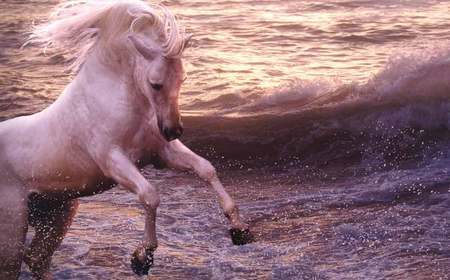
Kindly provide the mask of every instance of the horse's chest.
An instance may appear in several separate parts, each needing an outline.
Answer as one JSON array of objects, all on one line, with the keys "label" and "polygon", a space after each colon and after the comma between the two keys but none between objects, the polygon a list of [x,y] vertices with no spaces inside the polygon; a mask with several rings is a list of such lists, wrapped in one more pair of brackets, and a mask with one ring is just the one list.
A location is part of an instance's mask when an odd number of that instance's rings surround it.
[{"label": "horse's chest", "polygon": [[124,141],[123,140],[122,150],[126,153],[130,160],[134,162],[141,158],[146,152],[149,149],[146,136],[144,132],[144,129],[140,129],[139,131]]}]

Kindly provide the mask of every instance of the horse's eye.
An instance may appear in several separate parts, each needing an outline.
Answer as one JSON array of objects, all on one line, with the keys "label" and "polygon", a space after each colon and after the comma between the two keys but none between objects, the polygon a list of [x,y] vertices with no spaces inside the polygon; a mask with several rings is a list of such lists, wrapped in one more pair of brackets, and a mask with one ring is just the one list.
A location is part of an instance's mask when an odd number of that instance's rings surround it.
[{"label": "horse's eye", "polygon": [[158,84],[150,83],[151,86],[154,90],[159,91],[163,88],[163,85],[162,84]]}]

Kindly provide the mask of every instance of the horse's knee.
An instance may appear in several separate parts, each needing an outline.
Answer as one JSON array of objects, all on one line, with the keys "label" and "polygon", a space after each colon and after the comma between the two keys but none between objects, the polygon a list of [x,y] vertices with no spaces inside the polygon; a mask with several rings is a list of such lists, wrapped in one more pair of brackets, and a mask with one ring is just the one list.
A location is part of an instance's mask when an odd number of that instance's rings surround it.
[{"label": "horse's knee", "polygon": [[217,174],[216,170],[212,164],[207,160],[205,159],[201,159],[200,163],[199,161],[199,166],[197,170],[198,172],[199,177],[207,181],[211,181],[217,178]]},{"label": "horse's knee", "polygon": [[160,197],[157,191],[154,187],[149,184],[145,189],[141,190],[139,194],[138,193],[139,200],[143,203],[146,208],[148,208],[152,210],[156,209],[159,205],[160,203]]}]

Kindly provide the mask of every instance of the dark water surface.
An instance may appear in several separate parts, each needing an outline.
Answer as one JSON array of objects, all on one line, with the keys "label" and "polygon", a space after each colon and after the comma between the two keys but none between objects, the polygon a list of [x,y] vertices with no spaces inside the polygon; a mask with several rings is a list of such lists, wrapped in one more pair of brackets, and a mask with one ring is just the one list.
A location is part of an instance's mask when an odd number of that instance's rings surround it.
[{"label": "dark water surface", "polygon": [[[183,141],[217,166],[226,187],[236,199],[256,236],[256,243],[238,247],[232,245],[227,232],[227,223],[221,214],[214,193],[205,184],[190,174],[146,167],[143,174],[161,191],[162,201],[157,222],[159,246],[150,279],[450,279],[450,42],[450,1],[282,1],[191,1],[165,1],[195,35],[194,47],[186,53],[185,60],[189,78],[184,87],[181,101],[186,129]],[[136,279],[129,267],[130,255],[139,242],[143,232],[144,216],[136,198],[119,187],[106,193],[83,199],[75,222],[53,260],[52,271],[57,279]],[[52,102],[70,80],[70,75],[64,72],[65,57],[61,56],[44,56],[41,50],[31,47],[20,50],[33,21],[40,22],[57,1],[7,1],[0,2],[0,120],[37,112]],[[31,279],[25,265],[20,279]]]}]

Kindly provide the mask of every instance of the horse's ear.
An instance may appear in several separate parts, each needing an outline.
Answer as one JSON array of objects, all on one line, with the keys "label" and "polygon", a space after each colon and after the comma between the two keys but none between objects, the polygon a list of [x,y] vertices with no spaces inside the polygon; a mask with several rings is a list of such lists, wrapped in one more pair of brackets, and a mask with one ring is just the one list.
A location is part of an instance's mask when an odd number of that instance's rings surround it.
[{"label": "horse's ear", "polygon": [[155,58],[157,54],[156,50],[153,49],[145,45],[136,35],[133,34],[128,36],[129,40],[130,40],[137,51],[145,58],[150,60]]},{"label": "horse's ear", "polygon": [[132,22],[130,26],[130,31],[135,33],[141,31],[149,26],[153,26],[155,24],[156,20],[154,15],[152,14],[146,14],[140,15],[137,13],[133,13],[132,11],[128,11],[129,15],[135,18]]}]

